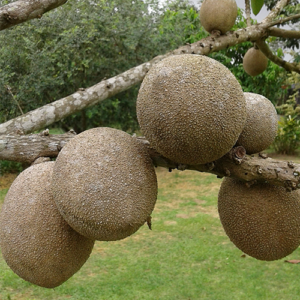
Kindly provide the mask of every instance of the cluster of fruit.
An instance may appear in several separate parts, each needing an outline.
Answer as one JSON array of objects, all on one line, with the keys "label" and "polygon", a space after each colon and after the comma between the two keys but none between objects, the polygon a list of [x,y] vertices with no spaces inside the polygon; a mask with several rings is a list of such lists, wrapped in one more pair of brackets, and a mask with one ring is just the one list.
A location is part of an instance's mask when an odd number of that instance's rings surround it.
[{"label": "cluster of fruit", "polygon": [[[151,214],[154,208],[157,196],[157,181],[154,167],[146,147],[127,133],[111,128],[94,128],[77,135],[63,147],[55,162],[49,162],[33,165],[21,173],[13,183],[6,196],[0,216],[0,245],[3,257],[14,272],[24,279],[39,286],[51,288],[60,285],[81,268],[91,253],[95,240],[108,241],[123,239],[137,231],[146,222],[150,225]],[[271,102],[263,96],[251,93],[244,93],[238,81],[228,69],[215,60],[199,55],[178,55],[168,57],[153,67],[146,76],[139,91],[137,102],[137,115],[140,127],[153,148],[162,155],[179,164],[205,164],[220,158],[236,145],[244,146],[248,154],[260,152],[269,146],[275,138],[277,127],[277,113]],[[240,249],[256,258],[266,260],[278,259],[290,253],[300,244],[299,223],[300,204],[297,192],[288,193],[283,189],[271,186],[266,183],[255,184],[248,189],[244,183],[228,178],[222,182],[219,197],[219,214],[227,235]]]}]

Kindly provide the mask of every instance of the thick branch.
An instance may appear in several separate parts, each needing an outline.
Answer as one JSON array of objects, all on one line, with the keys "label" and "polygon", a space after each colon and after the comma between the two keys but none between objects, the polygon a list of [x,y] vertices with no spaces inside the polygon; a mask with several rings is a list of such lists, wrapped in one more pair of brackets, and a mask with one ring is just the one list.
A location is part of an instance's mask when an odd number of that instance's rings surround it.
[{"label": "thick branch", "polygon": [[217,37],[208,37],[198,42],[181,47],[164,55],[158,56],[148,62],[133,68],[125,72],[107,80],[102,81],[94,86],[78,91],[76,93],[34,110],[0,125],[0,134],[16,133],[18,131],[21,133],[29,133],[47,127],[47,126],[87,107],[91,106],[130,88],[131,87],[141,82],[146,74],[152,66],[168,56],[179,54],[200,54],[205,55],[247,41],[255,41],[260,38],[267,36],[266,30],[257,25],[241,29],[234,32],[229,32],[225,35]]},{"label": "thick branch", "polygon": [[269,30],[268,31],[270,36],[280,37],[287,38],[291,38],[300,39],[300,31],[293,30],[289,30],[277,28],[269,28]]},{"label": "thick branch", "polygon": [[47,129],[40,134],[20,135],[0,135],[0,160],[6,160],[22,162],[33,163],[37,158],[42,157],[56,157],[62,148],[70,139],[74,137],[75,133],[71,132],[65,134],[59,135],[49,135]]},{"label": "thick branch", "polygon": [[284,68],[289,71],[294,71],[300,74],[300,64],[292,63],[290,63],[284,60],[273,54],[271,50],[266,43],[262,40],[258,40],[257,39],[256,44],[263,53],[272,61],[276,64]]},{"label": "thick branch", "polygon": [[66,0],[29,0],[25,1],[19,1],[13,2],[0,8],[0,30],[2,30],[27,21],[31,19],[37,18],[41,18],[43,14],[62,5],[68,1]]},{"label": "thick branch", "polygon": [[[170,169],[191,170],[215,174],[219,177],[229,176],[246,182],[250,185],[258,181],[267,181],[271,184],[280,186],[284,186],[288,190],[292,190],[300,188],[300,164],[295,164],[291,162],[279,161],[270,158],[247,156],[244,147],[239,147],[233,148],[229,153],[214,162],[203,165],[186,165],[178,164],[162,156],[154,150],[146,139],[138,136],[137,140],[147,148],[154,165]],[[37,159],[42,160],[46,157],[56,157],[61,149],[68,141],[74,137],[74,133],[68,133],[60,135],[48,135],[47,130],[40,134],[20,135],[14,136],[10,135],[4,136],[0,136],[0,160],[10,160],[30,163],[34,163]]]}]

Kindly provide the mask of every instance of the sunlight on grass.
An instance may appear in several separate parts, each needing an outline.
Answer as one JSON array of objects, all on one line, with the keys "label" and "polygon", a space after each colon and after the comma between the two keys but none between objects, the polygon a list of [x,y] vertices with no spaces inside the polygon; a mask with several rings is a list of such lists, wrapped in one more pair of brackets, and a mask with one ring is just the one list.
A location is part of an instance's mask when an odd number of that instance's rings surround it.
[{"label": "sunlight on grass", "polygon": [[[33,300],[101,299],[148,300],[196,300],[200,299],[235,300],[245,299],[250,300],[264,299],[280,300],[285,299],[294,300],[299,299],[300,287],[298,280],[300,276],[300,265],[284,263],[286,259],[300,259],[299,249],[285,259],[271,262],[259,261],[248,256],[244,257],[242,252],[233,245],[225,234],[218,218],[217,205],[217,195],[221,180],[212,175],[190,171],[174,171],[170,173],[165,169],[157,168],[159,191],[157,204],[152,215],[152,231],[144,226],[134,235],[124,240],[113,242],[96,242],[94,249],[89,259],[82,269],[64,284],[54,289],[46,289],[35,286],[21,279],[11,271],[2,258],[0,260],[0,299]],[[6,190],[0,190],[0,199],[3,199]]]}]

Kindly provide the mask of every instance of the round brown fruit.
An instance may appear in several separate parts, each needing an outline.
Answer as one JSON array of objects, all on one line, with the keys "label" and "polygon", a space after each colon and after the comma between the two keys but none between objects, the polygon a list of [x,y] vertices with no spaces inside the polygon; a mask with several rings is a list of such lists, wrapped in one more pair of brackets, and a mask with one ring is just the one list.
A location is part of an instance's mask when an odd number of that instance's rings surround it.
[{"label": "round brown fruit", "polygon": [[15,180],[11,186],[6,196],[0,215],[0,244],[3,257],[11,269],[18,275],[25,280],[42,287],[52,288],[60,285],[68,279],[79,270],[88,258],[93,248],[94,241],[84,237],[75,231],[64,221],[59,212],[52,197],[50,183],[54,162],[47,162],[40,164],[34,165],[23,171]]},{"label": "round brown fruit", "polygon": [[271,101],[261,95],[253,93],[244,93],[246,101],[246,105],[247,117],[246,124],[240,136],[239,136],[236,146],[243,146],[246,150],[247,154],[251,154],[258,153],[264,150],[270,146],[274,140],[276,136],[278,127],[278,122],[277,113],[275,108]]},{"label": "round brown fruit", "polygon": [[54,198],[61,213],[70,226],[83,235],[91,239],[107,241],[120,240],[136,232],[147,220],[153,211],[157,196],[157,182],[154,167],[145,146],[125,132],[110,128],[93,128],[76,136],[64,146],[57,158],[53,173],[52,185]]},{"label": "round brown fruit", "polygon": [[245,183],[229,178],[225,178],[221,185],[218,198],[218,208],[221,222],[227,235],[234,244],[243,252],[257,259],[269,261],[281,259],[290,254],[300,245],[300,191],[287,192],[285,188],[264,183],[260,183],[247,187]]},{"label": "round brown fruit", "polygon": [[237,5],[235,0],[204,0],[200,8],[199,16],[201,24],[207,32],[211,33],[216,30],[224,34],[232,28],[234,24],[237,17],[238,10]]},{"label": "round brown fruit", "polygon": [[150,69],[143,81],[137,99],[137,115],[140,127],[152,146],[161,154],[177,163],[188,164],[204,164],[215,160],[223,156],[233,147],[244,127],[246,119],[246,104],[241,86],[232,73],[220,63],[206,56],[186,54],[171,56],[163,60]]},{"label": "round brown fruit", "polygon": [[256,76],[262,73],[266,70],[268,63],[268,58],[258,49],[253,48],[255,47],[251,47],[246,53],[243,59],[243,67],[246,73],[251,76]]}]

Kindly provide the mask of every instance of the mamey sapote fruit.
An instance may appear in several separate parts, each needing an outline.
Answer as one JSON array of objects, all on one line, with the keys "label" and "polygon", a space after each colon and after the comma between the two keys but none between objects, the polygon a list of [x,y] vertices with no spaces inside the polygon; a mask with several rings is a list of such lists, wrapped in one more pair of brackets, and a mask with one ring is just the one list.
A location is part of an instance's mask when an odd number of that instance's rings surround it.
[{"label": "mamey sapote fruit", "polygon": [[110,128],[93,128],[76,136],[64,146],[57,158],[53,173],[52,185],[54,198],[61,213],[67,222],[77,231],[87,237],[98,240],[110,241],[122,239],[134,233],[145,223],[152,212],[157,198],[157,182],[154,167],[145,146],[141,144],[134,138],[122,131]]},{"label": "mamey sapote fruit", "polygon": [[246,73],[251,76],[256,76],[260,74],[264,71],[266,70],[268,63],[268,59],[260,50],[253,47],[246,52],[246,53],[243,59],[243,67]]},{"label": "mamey sapote fruit", "polygon": [[245,126],[242,132],[237,141],[237,146],[243,146],[246,150],[247,154],[252,154],[257,153],[264,150],[270,146],[274,140],[276,136],[278,127],[278,122],[277,113],[275,108],[271,101],[265,97],[261,95],[253,93],[244,93],[246,101],[246,105],[247,117]]},{"label": "mamey sapote fruit", "polygon": [[235,0],[204,0],[200,8],[199,16],[201,24],[207,32],[211,33],[212,31],[217,30],[224,34],[232,28],[234,24],[237,17],[238,9]]},{"label": "mamey sapote fruit", "polygon": [[75,231],[64,221],[59,212],[52,197],[50,186],[51,178],[54,162],[48,162],[40,164],[34,165],[23,171],[15,180],[12,184],[6,196],[0,215],[0,245],[3,257],[11,269],[18,275],[25,280],[42,287],[51,288],[58,286],[68,279],[81,268],[88,258],[95,242],[84,237]]},{"label": "mamey sapote fruit", "polygon": [[204,164],[220,158],[233,147],[244,127],[246,119],[246,104],[241,86],[232,73],[220,63],[205,56],[188,54],[171,56],[163,60],[152,67],[143,80],[137,99],[137,115],[139,124],[145,136],[159,153],[178,163],[187,164]]},{"label": "mamey sapote fruit", "polygon": [[229,178],[225,178],[221,185],[218,198],[218,208],[221,222],[227,235],[236,246],[245,253],[257,259],[269,261],[280,259],[292,253],[300,244],[300,191],[287,192],[284,187],[275,186],[265,183],[260,183],[247,187],[245,183]]}]

